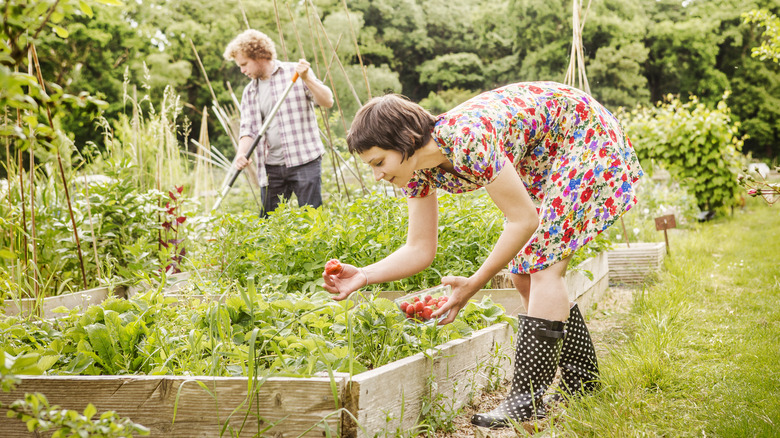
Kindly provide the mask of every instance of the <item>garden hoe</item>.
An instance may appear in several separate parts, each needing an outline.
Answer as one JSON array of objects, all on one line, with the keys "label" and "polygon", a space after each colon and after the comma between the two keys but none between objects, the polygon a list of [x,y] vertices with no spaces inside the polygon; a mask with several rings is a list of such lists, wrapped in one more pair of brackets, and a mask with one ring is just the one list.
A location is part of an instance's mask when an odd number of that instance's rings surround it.
[{"label": "garden hoe", "polygon": [[[274,106],[269,114],[266,118],[258,134],[246,154],[247,159],[251,158],[261,138],[262,138],[286,97],[294,85],[299,76],[297,72],[295,72],[290,83],[283,92],[280,98]],[[232,187],[241,172],[241,170],[232,165],[223,185],[223,187],[215,203],[212,208],[212,214],[220,206],[223,200]]]}]

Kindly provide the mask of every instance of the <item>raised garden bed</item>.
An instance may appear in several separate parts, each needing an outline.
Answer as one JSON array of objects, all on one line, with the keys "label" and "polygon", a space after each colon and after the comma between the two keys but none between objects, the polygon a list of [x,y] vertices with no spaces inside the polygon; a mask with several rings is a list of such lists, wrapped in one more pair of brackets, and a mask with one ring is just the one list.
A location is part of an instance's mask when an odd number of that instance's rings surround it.
[{"label": "raised garden bed", "polygon": [[[476,332],[469,337],[448,342],[433,349],[354,376],[335,372],[333,377],[292,378],[272,377],[257,385],[251,398],[247,396],[249,379],[240,377],[126,376],[22,376],[20,385],[12,393],[0,393],[0,403],[6,405],[29,392],[43,392],[52,404],[82,412],[89,402],[101,412],[111,410],[151,429],[150,437],[217,437],[227,424],[237,434],[228,436],[255,436],[260,429],[263,436],[286,437],[323,437],[328,429],[332,436],[353,437],[368,437],[385,430],[407,429],[415,426],[425,399],[434,400],[439,393],[448,398],[447,406],[457,407],[467,402],[472,393],[481,389],[489,377],[509,375],[512,328],[504,322]],[[0,427],[6,437],[28,437],[24,423],[1,414]],[[433,379],[437,391],[432,391],[429,377]],[[242,433],[237,433],[243,423]]]},{"label": "raised garden bed", "polygon": [[[511,377],[511,358],[513,354],[513,331],[510,325],[502,323],[475,332],[467,337],[447,342],[429,350],[352,376],[344,373],[308,378],[272,377],[253,385],[247,377],[161,376],[130,375],[122,376],[22,376],[20,385],[12,393],[0,393],[0,403],[5,405],[22,397],[25,392],[42,392],[53,405],[82,412],[89,402],[100,412],[111,410],[149,428],[153,437],[198,437],[229,436],[257,436],[292,437],[302,436],[321,437],[326,435],[348,437],[371,437],[378,433],[411,429],[417,425],[420,413],[427,404],[438,403],[450,410],[464,405],[489,382]],[[583,262],[579,270],[567,274],[571,298],[584,304],[603,293],[607,285],[606,255]],[[488,295],[511,315],[524,311],[515,288],[481,290],[474,299]],[[8,437],[29,436],[23,423],[0,412],[0,428]],[[381,296],[392,299],[401,292],[380,292]]]},{"label": "raised garden bed", "polygon": [[607,252],[608,259],[610,280],[619,283],[641,283],[652,272],[658,270],[661,266],[666,253],[666,246],[664,242],[638,242],[627,244],[617,244],[613,246],[613,249]]},{"label": "raised garden bed", "polygon": [[99,304],[112,294],[111,290],[107,287],[101,287],[92,289],[56,296],[39,299],[29,298],[25,298],[17,300],[6,300],[4,314],[10,316],[21,314],[37,314],[44,318],[55,318],[62,314],[52,311],[59,307],[64,307],[70,309],[78,307],[84,309],[91,305]]}]

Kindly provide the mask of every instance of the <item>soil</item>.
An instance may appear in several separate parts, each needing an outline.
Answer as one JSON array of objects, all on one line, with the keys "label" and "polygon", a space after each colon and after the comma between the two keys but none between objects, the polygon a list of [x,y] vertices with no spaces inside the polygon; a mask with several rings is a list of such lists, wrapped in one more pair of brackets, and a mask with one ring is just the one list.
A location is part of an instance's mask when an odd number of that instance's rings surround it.
[{"label": "soil", "polygon": [[[595,308],[581,309],[585,318],[599,358],[604,357],[607,351],[607,345],[611,345],[615,339],[616,329],[620,328],[624,320],[623,316],[629,311],[637,288],[624,285],[610,285],[604,296]],[[491,393],[483,393],[475,397],[473,403],[464,407],[459,415],[453,419],[452,424],[455,428],[455,432],[449,433],[437,432],[434,438],[506,438],[522,436],[533,436],[538,437],[551,436],[544,433],[547,420],[523,423],[524,431],[520,432],[511,428],[501,429],[491,429],[474,426],[469,422],[473,413],[489,411],[498,405],[504,398],[509,389],[509,380],[507,380],[503,388]]]}]

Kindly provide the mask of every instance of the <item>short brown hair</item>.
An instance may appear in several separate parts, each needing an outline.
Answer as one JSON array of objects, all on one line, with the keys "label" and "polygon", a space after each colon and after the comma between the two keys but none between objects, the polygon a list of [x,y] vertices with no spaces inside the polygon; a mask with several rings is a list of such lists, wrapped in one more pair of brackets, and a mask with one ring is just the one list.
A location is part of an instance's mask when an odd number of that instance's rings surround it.
[{"label": "short brown hair", "polygon": [[256,30],[250,29],[243,32],[233,39],[227,46],[223,55],[224,59],[232,62],[239,53],[249,58],[255,60],[264,59],[275,60],[277,55],[274,42],[265,34]]},{"label": "short brown hair", "polygon": [[413,155],[416,151],[429,142],[436,119],[433,115],[417,104],[402,95],[394,94],[390,94],[373,98],[368,102],[357,112],[347,135],[348,150],[359,154],[375,146],[387,150],[394,150],[402,153],[402,161]]}]

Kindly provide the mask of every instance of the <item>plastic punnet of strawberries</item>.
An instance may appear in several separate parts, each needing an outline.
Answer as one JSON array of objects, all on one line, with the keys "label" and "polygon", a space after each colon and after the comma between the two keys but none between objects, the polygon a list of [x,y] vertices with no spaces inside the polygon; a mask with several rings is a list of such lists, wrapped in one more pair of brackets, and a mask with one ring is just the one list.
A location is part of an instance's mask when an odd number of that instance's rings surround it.
[{"label": "plastic punnet of strawberries", "polygon": [[[401,312],[409,319],[424,322],[432,319],[432,313],[440,308],[449,298],[451,291],[450,286],[440,285],[435,287],[401,297],[395,300],[395,302]],[[440,316],[442,317],[446,315],[446,314]]]}]

